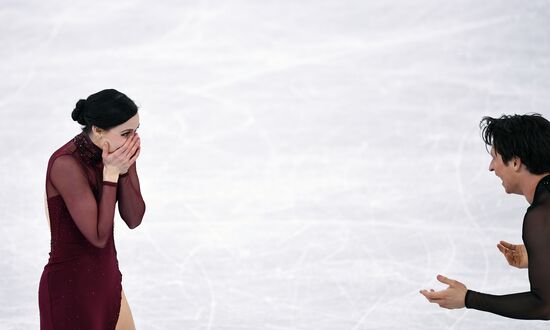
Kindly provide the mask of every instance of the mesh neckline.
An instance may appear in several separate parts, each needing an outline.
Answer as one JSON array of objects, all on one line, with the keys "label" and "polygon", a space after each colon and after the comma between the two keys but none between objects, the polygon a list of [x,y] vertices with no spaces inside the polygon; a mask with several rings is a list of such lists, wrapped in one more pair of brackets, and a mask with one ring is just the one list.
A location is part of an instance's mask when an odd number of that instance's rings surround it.
[{"label": "mesh neckline", "polygon": [[540,198],[543,193],[543,191],[550,191],[550,175],[547,175],[540,180],[535,190],[535,194],[533,199],[533,203],[532,205]]},{"label": "mesh neckline", "polygon": [[102,159],[102,149],[95,145],[91,140],[88,135],[84,131],[82,133],[74,137],[73,140],[77,148],[78,153],[85,162],[91,165],[97,165]]}]

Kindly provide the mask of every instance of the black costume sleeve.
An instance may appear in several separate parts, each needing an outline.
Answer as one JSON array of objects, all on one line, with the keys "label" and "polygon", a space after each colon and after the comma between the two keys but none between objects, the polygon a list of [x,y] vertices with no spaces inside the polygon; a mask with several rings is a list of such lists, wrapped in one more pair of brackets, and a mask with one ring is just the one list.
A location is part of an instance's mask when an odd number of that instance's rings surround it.
[{"label": "black costume sleeve", "polygon": [[536,207],[528,211],[524,219],[523,226],[523,239],[528,255],[528,266],[529,278],[531,286],[530,291],[526,292],[499,296],[495,295],[486,294],[469,290],[466,295],[465,304],[467,308],[475,309],[493,313],[503,316],[518,319],[529,319],[550,320],[550,221],[549,210],[545,207]]}]

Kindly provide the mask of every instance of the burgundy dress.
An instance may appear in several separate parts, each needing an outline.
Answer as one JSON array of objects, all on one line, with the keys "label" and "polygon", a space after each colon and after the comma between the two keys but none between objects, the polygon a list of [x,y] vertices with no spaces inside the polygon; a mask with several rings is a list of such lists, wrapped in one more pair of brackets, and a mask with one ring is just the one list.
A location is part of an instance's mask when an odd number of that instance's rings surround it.
[{"label": "burgundy dress", "polygon": [[81,133],[55,152],[49,160],[46,178],[46,191],[51,230],[51,249],[49,260],[41,276],[39,288],[39,300],[41,329],[95,329],[100,330],[115,329],[120,310],[121,296],[121,274],[118,267],[117,254],[113,238],[113,227],[115,207],[118,200],[120,216],[130,228],[134,228],[140,224],[145,210],[145,205],[141,195],[135,164],[132,165],[126,174],[120,176],[117,183],[103,181],[102,150],[93,143],[86,133]]}]

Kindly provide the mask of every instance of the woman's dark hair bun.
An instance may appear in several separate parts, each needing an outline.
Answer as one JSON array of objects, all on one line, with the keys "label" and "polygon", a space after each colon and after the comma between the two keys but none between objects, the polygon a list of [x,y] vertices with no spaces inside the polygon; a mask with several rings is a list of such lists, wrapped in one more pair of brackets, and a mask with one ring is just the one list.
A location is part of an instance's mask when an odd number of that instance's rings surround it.
[{"label": "woman's dark hair bun", "polygon": [[71,115],[72,119],[82,125],[83,131],[89,133],[93,126],[107,130],[125,122],[138,113],[138,108],[134,102],[124,94],[114,89],[105,89],[89,96],[85,99],[80,99],[77,103]]},{"label": "woman's dark hair bun", "polygon": [[73,110],[71,115],[72,119],[82,125],[87,125],[86,121],[84,117],[86,104],[87,103],[85,99],[80,99],[76,104],[75,109]]}]

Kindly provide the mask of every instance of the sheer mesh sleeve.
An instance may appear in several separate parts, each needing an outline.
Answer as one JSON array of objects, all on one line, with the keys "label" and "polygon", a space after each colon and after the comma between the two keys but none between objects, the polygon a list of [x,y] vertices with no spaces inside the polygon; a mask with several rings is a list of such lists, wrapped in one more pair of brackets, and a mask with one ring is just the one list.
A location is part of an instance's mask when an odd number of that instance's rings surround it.
[{"label": "sheer mesh sleeve", "polygon": [[139,180],[135,162],[129,169],[128,172],[120,177],[118,183],[118,190],[119,212],[123,220],[124,220],[128,227],[132,229],[136,227],[141,223],[145,210],[145,204],[141,194]]},{"label": "sheer mesh sleeve", "polygon": [[523,229],[523,240],[528,253],[528,260],[529,278],[531,286],[530,291],[521,293],[498,296],[486,294],[468,290],[466,297],[466,307],[489,312],[512,318],[521,319],[537,319],[546,320],[550,319],[550,221],[546,207],[539,207],[528,212],[524,220]]},{"label": "sheer mesh sleeve", "polygon": [[90,243],[99,248],[103,248],[112,234],[112,228],[113,224],[117,192],[117,183],[104,181],[102,185],[99,200],[97,201],[92,191],[86,175],[76,159],[69,155],[65,155],[57,158],[52,165],[50,175],[51,182],[62,198],[73,220],[80,231]]}]

